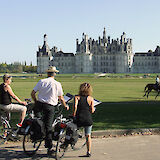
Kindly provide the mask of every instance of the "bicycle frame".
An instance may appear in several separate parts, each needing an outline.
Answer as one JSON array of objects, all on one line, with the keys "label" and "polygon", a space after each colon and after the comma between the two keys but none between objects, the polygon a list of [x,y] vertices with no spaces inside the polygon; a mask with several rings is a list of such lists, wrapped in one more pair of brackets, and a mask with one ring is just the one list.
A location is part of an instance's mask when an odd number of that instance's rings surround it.
[{"label": "bicycle frame", "polygon": [[8,126],[11,130],[11,126],[8,120],[7,121],[7,117],[5,117],[1,116],[1,123],[4,124],[8,125]]},{"label": "bicycle frame", "polygon": [[[2,131],[0,137],[1,139],[2,142],[2,138],[4,142],[10,139],[14,141],[18,140],[18,136],[17,134],[19,130],[19,128],[15,129],[12,128],[10,124],[10,112],[7,112],[7,113],[2,109],[0,109],[1,110],[0,121],[1,125],[2,123],[3,130],[2,128],[3,132],[2,134]],[[30,117],[34,117],[29,113],[25,115],[27,116],[25,117],[29,116]],[[28,105],[29,107],[30,102]]]}]

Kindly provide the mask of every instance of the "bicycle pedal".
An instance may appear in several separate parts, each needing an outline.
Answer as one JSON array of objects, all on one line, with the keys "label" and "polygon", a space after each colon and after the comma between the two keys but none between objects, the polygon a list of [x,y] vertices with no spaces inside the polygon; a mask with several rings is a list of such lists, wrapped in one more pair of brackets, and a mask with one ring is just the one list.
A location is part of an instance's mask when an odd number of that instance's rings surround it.
[{"label": "bicycle pedal", "polygon": [[13,132],[11,136],[13,137],[17,137],[18,136],[14,133]]}]

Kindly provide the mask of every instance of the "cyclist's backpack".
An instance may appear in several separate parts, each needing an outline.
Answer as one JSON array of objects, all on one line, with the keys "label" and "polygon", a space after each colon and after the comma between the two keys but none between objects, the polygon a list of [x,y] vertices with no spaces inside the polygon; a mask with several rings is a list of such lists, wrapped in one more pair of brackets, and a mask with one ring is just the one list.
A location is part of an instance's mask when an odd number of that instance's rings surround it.
[{"label": "cyclist's backpack", "polygon": [[57,123],[54,128],[54,132],[52,134],[52,139],[56,141],[59,139],[60,129],[61,131],[60,123]]},{"label": "cyclist's backpack", "polygon": [[45,130],[44,123],[41,119],[37,118],[34,118],[32,124],[31,125],[30,132],[31,136],[31,140],[33,140],[34,141],[43,139],[45,136]]},{"label": "cyclist's backpack", "polygon": [[65,143],[73,145],[76,144],[77,141],[79,137],[79,135],[77,131],[77,125],[75,123],[71,122],[67,124],[66,135],[65,139]]}]

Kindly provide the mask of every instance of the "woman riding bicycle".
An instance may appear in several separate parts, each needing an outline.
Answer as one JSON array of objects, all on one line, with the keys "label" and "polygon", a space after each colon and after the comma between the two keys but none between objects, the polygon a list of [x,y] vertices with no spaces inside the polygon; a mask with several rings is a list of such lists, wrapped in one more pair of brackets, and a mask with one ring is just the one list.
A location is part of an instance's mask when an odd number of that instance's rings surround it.
[{"label": "woman riding bicycle", "polygon": [[79,95],[75,96],[75,99],[73,107],[73,116],[76,117],[76,122],[78,127],[84,127],[85,133],[87,144],[87,155],[85,156],[90,157],[91,155],[91,135],[92,125],[93,123],[91,114],[94,113],[95,109],[94,108],[94,101],[93,97],[91,97],[92,92],[92,88],[90,84],[88,83],[84,83],[80,85],[79,91]]},{"label": "woman riding bicycle", "polygon": [[[27,109],[25,105],[27,105],[27,102],[23,101],[22,101],[16,96],[12,90],[11,86],[10,85],[12,81],[12,77],[10,75],[6,74],[3,77],[3,82],[0,86],[0,108],[8,112],[21,112],[20,124],[19,122],[17,125],[19,127],[21,127],[25,117]],[[23,105],[16,104],[13,104],[12,102],[12,98],[16,100],[19,103]]]}]

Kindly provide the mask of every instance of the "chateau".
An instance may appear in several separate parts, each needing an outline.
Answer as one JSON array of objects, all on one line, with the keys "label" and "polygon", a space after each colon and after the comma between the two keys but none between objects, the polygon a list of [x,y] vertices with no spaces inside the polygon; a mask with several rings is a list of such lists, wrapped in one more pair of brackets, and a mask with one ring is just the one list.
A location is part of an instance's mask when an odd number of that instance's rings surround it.
[{"label": "chateau", "polygon": [[56,66],[60,71],[60,73],[94,73],[98,72],[115,73],[125,73],[130,71],[132,66],[133,60],[132,43],[132,39],[128,38],[126,38],[126,34],[123,32],[120,39],[119,38],[115,39],[111,39],[109,35],[107,38],[105,29],[104,27],[103,36],[98,38],[98,40],[96,40],[87,37],[89,36],[83,33],[81,43],[77,38],[76,43],[76,53],[65,53],[62,51],[58,51],[57,47],[50,48],[47,43],[47,36],[45,33],[44,38],[44,42],[43,46],[39,46],[39,48],[37,52],[37,72],[40,73],[45,73],[49,65]]},{"label": "chateau", "polygon": [[134,73],[156,73],[160,71],[160,49],[159,45],[154,52],[150,51],[143,53],[137,53],[133,54],[132,47],[132,39],[126,37],[126,33],[125,35],[124,31],[120,38],[115,39],[111,39],[110,36],[106,36],[106,31],[104,27],[103,35],[96,40],[89,38],[87,34],[82,33],[82,39],[80,42],[77,38],[76,43],[76,53],[64,53],[63,51],[59,51],[55,45],[51,49],[47,43],[47,34],[44,35],[44,41],[43,46],[39,46],[37,53],[37,73],[43,73],[47,70],[48,66],[56,66],[60,73],[101,73],[99,72],[106,73],[129,73],[127,72]]},{"label": "chateau", "polygon": [[160,71],[160,48],[158,45],[157,47],[153,53],[150,49],[148,52],[137,53],[139,52],[135,53],[133,62],[132,71],[134,73],[159,73]]}]

